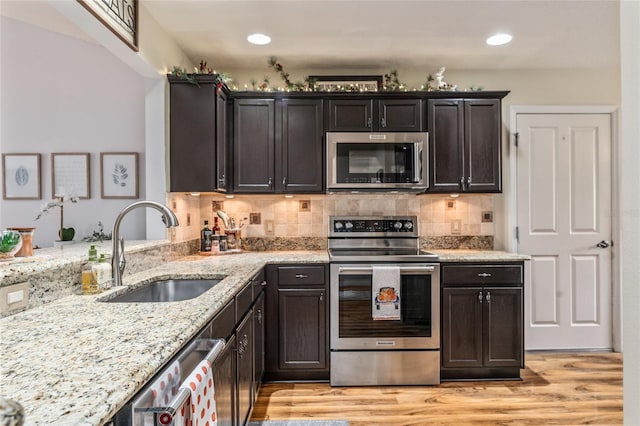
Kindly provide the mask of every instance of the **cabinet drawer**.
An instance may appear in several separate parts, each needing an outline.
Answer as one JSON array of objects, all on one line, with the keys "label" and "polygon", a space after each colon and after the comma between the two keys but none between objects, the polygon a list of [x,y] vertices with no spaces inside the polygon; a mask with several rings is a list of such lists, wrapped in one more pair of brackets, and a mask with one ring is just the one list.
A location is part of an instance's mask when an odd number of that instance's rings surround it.
[{"label": "cabinet drawer", "polygon": [[251,283],[249,283],[235,296],[236,314],[236,322],[238,322],[243,318],[250,308],[253,301],[253,289]]},{"label": "cabinet drawer", "polygon": [[313,285],[325,285],[325,270],[324,266],[317,266],[299,267],[278,267],[278,282],[279,286],[290,286]]},{"label": "cabinet drawer", "polygon": [[235,304],[233,300],[225,305],[222,309],[214,318],[212,322],[212,338],[221,338],[226,340],[233,332],[236,323],[235,316]]},{"label": "cabinet drawer", "polygon": [[264,270],[262,270],[256,275],[252,278],[253,293],[253,297],[255,301],[256,300],[264,289],[266,287],[267,283],[265,279],[265,275]]},{"label": "cabinet drawer", "polygon": [[442,284],[490,284],[494,285],[499,284],[507,284],[511,285],[523,283],[523,269],[522,265],[483,264],[481,265],[476,264],[472,265],[445,265],[441,266]]}]

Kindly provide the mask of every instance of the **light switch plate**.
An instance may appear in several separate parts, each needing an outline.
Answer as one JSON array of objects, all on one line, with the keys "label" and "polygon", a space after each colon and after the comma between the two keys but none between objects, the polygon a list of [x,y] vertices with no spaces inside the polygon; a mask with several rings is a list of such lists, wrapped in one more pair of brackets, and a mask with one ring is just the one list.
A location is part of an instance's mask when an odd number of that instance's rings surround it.
[{"label": "light switch plate", "polygon": [[451,233],[452,235],[456,235],[461,234],[461,221],[460,219],[456,219],[451,221]]},{"label": "light switch plate", "polygon": [[273,236],[275,232],[274,226],[275,228],[274,221],[272,220],[266,220],[265,223],[265,234],[271,236]]}]

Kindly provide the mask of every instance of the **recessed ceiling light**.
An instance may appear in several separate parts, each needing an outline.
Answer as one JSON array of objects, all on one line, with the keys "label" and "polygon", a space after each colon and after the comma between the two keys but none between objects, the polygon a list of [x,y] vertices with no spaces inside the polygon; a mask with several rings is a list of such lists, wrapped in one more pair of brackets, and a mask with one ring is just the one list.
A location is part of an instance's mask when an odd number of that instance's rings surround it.
[{"label": "recessed ceiling light", "polygon": [[504,33],[500,33],[492,36],[487,39],[486,42],[489,45],[495,46],[507,44],[508,43],[512,40],[512,36],[509,34]]},{"label": "recessed ceiling light", "polygon": [[250,43],[258,45],[265,45],[270,43],[272,39],[268,36],[264,34],[259,33],[255,33],[248,36],[247,39]]}]

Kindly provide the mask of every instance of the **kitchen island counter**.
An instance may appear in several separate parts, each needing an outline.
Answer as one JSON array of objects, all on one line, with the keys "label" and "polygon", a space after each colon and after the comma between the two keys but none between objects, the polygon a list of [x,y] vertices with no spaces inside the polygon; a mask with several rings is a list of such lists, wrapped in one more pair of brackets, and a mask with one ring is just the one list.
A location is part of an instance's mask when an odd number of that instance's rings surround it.
[{"label": "kitchen island counter", "polygon": [[165,303],[102,303],[102,301],[127,290],[121,287],[93,296],[72,295],[0,320],[1,341],[0,346],[0,395],[19,402],[25,409],[25,424],[95,425],[105,423],[187,342],[235,295],[252,276],[268,263],[328,263],[327,252],[296,251],[251,253],[207,257],[191,256],[131,275],[125,273],[124,284],[136,286],[153,279],[176,278],[224,278],[219,284],[195,299]]}]

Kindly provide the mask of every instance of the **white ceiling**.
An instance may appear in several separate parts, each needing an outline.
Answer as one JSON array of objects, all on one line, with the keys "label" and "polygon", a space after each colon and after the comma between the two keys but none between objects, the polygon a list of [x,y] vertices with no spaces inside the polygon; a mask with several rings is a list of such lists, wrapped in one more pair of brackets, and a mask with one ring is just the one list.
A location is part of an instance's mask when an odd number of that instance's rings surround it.
[{"label": "white ceiling", "polygon": [[[202,58],[219,70],[265,68],[269,56],[276,56],[288,68],[314,69],[326,73],[332,69],[387,69],[417,66],[436,69],[442,65],[450,69],[484,69],[599,68],[618,66],[618,0],[504,0],[498,1],[476,0],[278,0],[141,0],[142,5],[183,49],[196,65]],[[65,20],[43,1],[16,1],[0,0],[0,13],[54,30],[75,35],[73,29],[64,30]],[[494,47],[485,45],[486,37],[500,31],[510,32],[514,37],[510,45]],[[266,33],[272,37],[272,44],[265,46],[254,46],[246,42],[246,36],[254,32]]]}]

